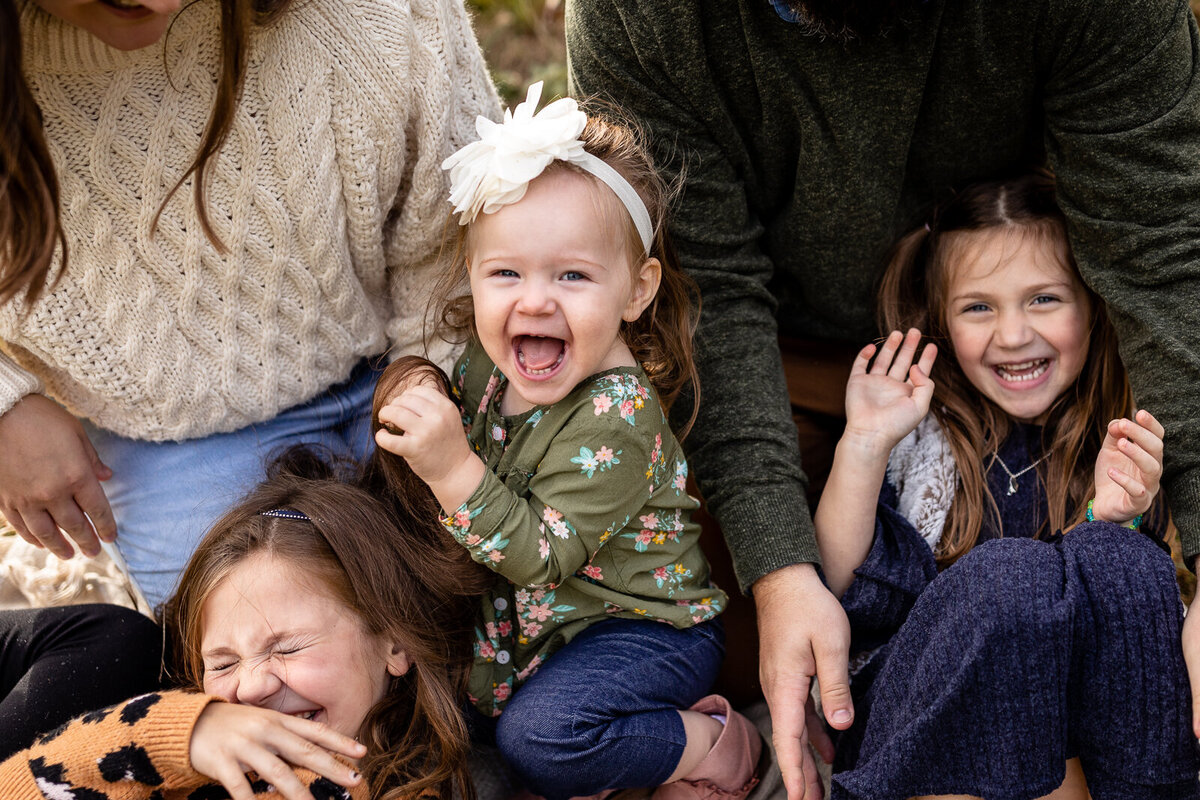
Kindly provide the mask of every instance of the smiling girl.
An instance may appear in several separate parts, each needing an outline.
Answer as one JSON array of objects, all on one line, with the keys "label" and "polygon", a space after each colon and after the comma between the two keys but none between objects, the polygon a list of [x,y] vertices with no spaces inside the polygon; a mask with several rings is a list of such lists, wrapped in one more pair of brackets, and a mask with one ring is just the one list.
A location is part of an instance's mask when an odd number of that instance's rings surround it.
[{"label": "smiling girl", "polygon": [[180,676],[190,689],[145,695],[109,709],[87,714],[0,765],[0,795],[6,798],[188,798],[218,796],[218,782],[235,798],[401,798],[472,796],[465,766],[467,733],[459,706],[470,659],[470,622],[488,574],[447,543],[428,515],[433,499],[388,465],[372,471],[367,490],[334,478],[331,469],[305,450],[293,450],[275,468],[275,474],[222,518],[205,537],[183,573],[181,587],[165,611]]},{"label": "smiling girl", "polygon": [[[857,720],[839,743],[833,797],[904,798],[933,795],[1012,798],[1193,798],[1200,794],[1197,753],[1190,732],[1190,693],[1180,645],[1181,605],[1165,537],[1166,519],[1158,494],[1164,430],[1147,410],[1136,410],[1105,308],[1077,274],[1050,177],[1036,175],[967,187],[899,242],[880,290],[880,318],[888,338],[859,352],[847,388],[847,422],[815,520],[826,582],[849,613],[853,636],[851,670]],[[933,340],[918,356],[922,330]]]},{"label": "smiling girl", "polygon": [[379,446],[405,459],[441,502],[446,529],[474,558],[501,576],[481,609],[470,688],[477,711],[494,722],[499,750],[533,792],[553,800],[620,788],[657,786],[660,798],[743,797],[753,785],[761,744],[757,731],[720,696],[701,697],[715,678],[723,652],[723,635],[715,619],[726,597],[711,584],[692,514],[699,504],[686,493],[687,465],[664,408],[695,375],[690,356],[694,314],[689,283],[673,260],[663,223],[665,192],[644,149],[627,129],[586,115],[565,98],[534,114],[541,87],[537,84],[501,126],[480,120],[481,139],[447,159],[462,234],[447,286],[469,282],[471,295],[451,294],[448,320],[472,337],[452,376],[459,405],[436,386],[404,379],[408,365],[396,363],[377,389]]}]

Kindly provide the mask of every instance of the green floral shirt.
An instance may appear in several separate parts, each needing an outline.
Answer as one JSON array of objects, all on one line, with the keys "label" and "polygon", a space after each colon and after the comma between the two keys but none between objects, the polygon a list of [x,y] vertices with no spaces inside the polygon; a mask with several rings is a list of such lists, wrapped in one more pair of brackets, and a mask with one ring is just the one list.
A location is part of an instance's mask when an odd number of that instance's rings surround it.
[{"label": "green floral shirt", "polygon": [[476,342],[471,344],[456,365],[455,377],[470,442],[489,469],[471,497],[442,523],[477,560],[503,577],[485,598],[476,632],[475,661],[469,684],[471,699],[484,714],[497,717],[513,691],[555,651],[590,624],[610,617],[645,618],[684,628],[715,617],[724,607],[727,597],[710,582],[708,564],[698,544],[699,528],[690,516],[699,503],[686,493],[687,464],[646,375],[639,367],[618,368],[583,380],[563,401],[505,418],[498,409],[507,381]]}]

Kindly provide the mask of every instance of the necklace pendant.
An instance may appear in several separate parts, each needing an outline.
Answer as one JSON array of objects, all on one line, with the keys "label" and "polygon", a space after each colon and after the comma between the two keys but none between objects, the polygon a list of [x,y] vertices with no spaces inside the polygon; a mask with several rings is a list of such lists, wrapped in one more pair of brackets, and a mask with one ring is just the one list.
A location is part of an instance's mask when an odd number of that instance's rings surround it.
[{"label": "necklace pendant", "polygon": [[1009,484],[1008,486],[1007,495],[1010,496],[1016,493],[1018,489],[1017,481],[1015,476],[1010,476]]}]

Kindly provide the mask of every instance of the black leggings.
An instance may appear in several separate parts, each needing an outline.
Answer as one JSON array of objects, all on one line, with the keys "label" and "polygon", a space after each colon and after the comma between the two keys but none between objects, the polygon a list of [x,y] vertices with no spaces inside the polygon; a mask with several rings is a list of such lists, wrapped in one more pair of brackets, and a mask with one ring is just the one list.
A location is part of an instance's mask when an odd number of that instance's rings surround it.
[{"label": "black leggings", "polygon": [[119,606],[97,604],[0,611],[0,760],[32,744],[35,737],[87,711],[107,706],[159,687],[162,639],[160,628],[143,615]]}]

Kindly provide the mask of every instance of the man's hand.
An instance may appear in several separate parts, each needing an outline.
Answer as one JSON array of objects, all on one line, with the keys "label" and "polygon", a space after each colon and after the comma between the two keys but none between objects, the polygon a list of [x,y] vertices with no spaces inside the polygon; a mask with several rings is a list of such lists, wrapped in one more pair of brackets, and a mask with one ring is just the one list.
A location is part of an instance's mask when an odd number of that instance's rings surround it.
[{"label": "man's hand", "polygon": [[767,574],[753,585],[758,617],[760,645],[760,677],[772,718],[774,742],[789,800],[822,798],[822,788],[808,744],[811,740],[825,760],[832,761],[832,743],[821,728],[816,714],[810,712],[810,686],[814,675],[819,680],[823,710],[830,724],[837,729],[849,728],[854,718],[848,678],[849,622],[839,603],[821,582],[813,564],[799,564]]},{"label": "man's hand", "polygon": [[0,418],[0,511],[27,542],[48,549],[60,558],[72,558],[75,550],[59,530],[64,530],[86,555],[95,557],[100,551],[100,541],[115,541],[117,530],[112,511],[100,482],[112,477],[112,471],[102,463],[78,420],[49,398],[33,393],[24,397]]},{"label": "man's hand", "polygon": [[[1188,673],[1192,699],[1192,728],[1194,736],[1200,737],[1200,606],[1193,600],[1193,607],[1185,617],[1182,629],[1182,648]],[[1198,565],[1193,563],[1193,571]]]}]

